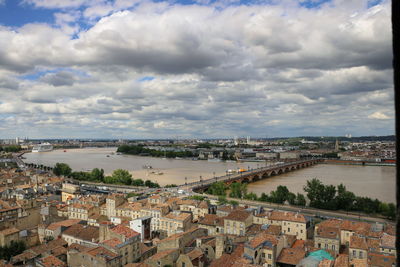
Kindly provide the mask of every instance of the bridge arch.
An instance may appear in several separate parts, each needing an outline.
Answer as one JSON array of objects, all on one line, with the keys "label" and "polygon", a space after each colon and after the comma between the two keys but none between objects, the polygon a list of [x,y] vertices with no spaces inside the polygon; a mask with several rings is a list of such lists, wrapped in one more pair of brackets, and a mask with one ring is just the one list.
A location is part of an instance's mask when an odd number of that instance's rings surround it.
[{"label": "bridge arch", "polygon": [[283,169],[279,169],[278,174],[277,172],[278,175],[283,173],[285,171]]},{"label": "bridge arch", "polygon": [[263,173],[261,178],[264,179],[268,178],[270,175],[270,173],[266,172],[264,173]]},{"label": "bridge arch", "polygon": [[289,172],[290,170],[289,166],[288,168],[287,166],[284,171],[285,172]]},{"label": "bridge arch", "polygon": [[250,179],[249,178],[245,178],[240,181],[243,183],[249,183],[250,181]]},{"label": "bridge arch", "polygon": [[278,174],[277,173],[276,170],[273,170],[270,175],[270,176],[274,176]]},{"label": "bridge arch", "polygon": [[254,175],[252,181],[254,182],[262,179],[261,176],[262,175]]},{"label": "bridge arch", "polygon": [[291,166],[290,170],[292,171],[296,170],[296,166]]}]

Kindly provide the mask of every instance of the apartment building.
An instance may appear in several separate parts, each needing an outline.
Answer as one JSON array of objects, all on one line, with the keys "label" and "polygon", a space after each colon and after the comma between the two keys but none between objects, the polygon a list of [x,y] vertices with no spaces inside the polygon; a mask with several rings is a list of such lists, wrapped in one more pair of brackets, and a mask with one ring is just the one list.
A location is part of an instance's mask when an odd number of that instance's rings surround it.
[{"label": "apartment building", "polygon": [[295,235],[297,239],[303,240],[307,240],[307,230],[310,224],[306,219],[304,215],[297,213],[285,211],[272,211],[268,217],[268,222],[269,224],[281,226],[283,234]]},{"label": "apartment building", "polygon": [[118,226],[110,225],[102,225],[101,230],[100,237],[101,245],[110,250],[116,253],[121,256],[121,263],[124,265],[128,263],[134,262],[140,258],[140,234],[126,226],[122,225],[116,225]]},{"label": "apartment building", "polygon": [[350,260],[355,259],[363,259],[361,260],[367,259],[368,246],[365,238],[354,235],[350,237],[349,252],[349,258]]},{"label": "apartment building", "polygon": [[184,232],[190,229],[192,225],[192,215],[193,214],[179,211],[173,211],[158,219],[160,220],[159,221],[159,225],[155,225],[155,227],[157,227],[155,231],[159,232],[160,236],[163,237],[170,236],[177,233]]},{"label": "apartment building", "polygon": [[244,257],[250,260],[252,264],[256,264],[261,265],[268,267],[275,267],[276,260],[284,246],[284,236],[277,236],[269,234],[267,231],[263,231],[258,234],[251,240],[245,243],[244,250]]},{"label": "apartment building", "polygon": [[99,228],[94,226],[87,226],[80,224],[75,224],[70,227],[62,233],[62,237],[70,246],[73,242],[74,243],[91,247],[96,247],[98,242],[99,242]]},{"label": "apartment building", "polygon": [[224,218],[224,233],[227,234],[235,235],[244,236],[246,232],[246,229],[252,224],[253,220],[253,216],[251,212],[250,211],[242,210],[235,210],[228,214],[229,215]]},{"label": "apartment building", "polygon": [[88,220],[91,215],[99,213],[99,208],[90,204],[86,204],[75,203],[68,205],[68,218],[71,219],[78,219],[88,221]]},{"label": "apartment building", "polygon": [[335,253],[335,255],[339,255],[340,243],[340,232],[338,228],[328,227],[318,227],[318,228],[315,232],[314,239],[315,247],[322,249],[329,250]]}]

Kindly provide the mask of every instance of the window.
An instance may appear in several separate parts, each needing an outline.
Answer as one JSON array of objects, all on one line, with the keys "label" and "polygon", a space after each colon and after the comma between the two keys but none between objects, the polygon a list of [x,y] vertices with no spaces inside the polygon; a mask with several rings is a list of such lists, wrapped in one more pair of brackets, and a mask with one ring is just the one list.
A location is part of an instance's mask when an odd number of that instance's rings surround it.
[{"label": "window", "polygon": [[182,265],[180,266],[185,267],[185,262],[182,262]]},{"label": "window", "polygon": [[359,253],[359,257],[362,258],[363,258],[363,252],[361,250]]},{"label": "window", "polygon": [[321,244],[319,242],[318,244],[318,248],[321,248]]},{"label": "window", "polygon": [[328,249],[328,244],[325,244],[325,249]]},{"label": "window", "polygon": [[353,251],[353,255],[355,258],[356,254],[356,251],[354,249]]},{"label": "window", "polygon": [[288,228],[288,232],[290,232],[290,228]]},{"label": "window", "polygon": [[272,254],[268,254],[268,259],[272,259]]},{"label": "window", "polygon": [[332,245],[332,250],[335,250],[335,245]]}]

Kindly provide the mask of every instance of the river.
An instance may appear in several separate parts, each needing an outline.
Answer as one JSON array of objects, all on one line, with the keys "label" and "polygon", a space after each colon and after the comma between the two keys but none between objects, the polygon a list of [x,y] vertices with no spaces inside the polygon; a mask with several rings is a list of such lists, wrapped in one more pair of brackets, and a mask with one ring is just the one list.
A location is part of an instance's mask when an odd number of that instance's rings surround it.
[{"label": "river", "polygon": [[[115,154],[117,148],[86,148],[80,149],[55,150],[50,152],[28,153],[24,155],[26,163],[42,164],[46,166],[53,166],[58,162],[68,163],[74,171],[84,171],[96,168],[103,168],[107,174],[111,174],[114,169],[125,169],[130,171],[134,178],[150,179],[157,182],[161,185],[172,184],[183,184],[187,176],[187,182],[199,181],[201,175],[203,179],[224,175],[227,170],[247,169],[265,166],[263,162],[245,162],[241,163],[231,162],[211,162],[198,160],[168,159]],[[337,185],[342,183],[351,191],[360,196],[367,196],[387,202],[395,202],[395,167],[385,166],[362,166],[340,165],[319,164],[314,166],[262,180],[248,185],[248,192],[256,192],[259,196],[262,192],[269,193],[279,185],[285,185],[293,192],[304,193],[302,188],[310,178],[319,178],[323,183]],[[144,169],[143,165],[150,165],[154,169]],[[150,172],[163,172],[159,175]]]}]

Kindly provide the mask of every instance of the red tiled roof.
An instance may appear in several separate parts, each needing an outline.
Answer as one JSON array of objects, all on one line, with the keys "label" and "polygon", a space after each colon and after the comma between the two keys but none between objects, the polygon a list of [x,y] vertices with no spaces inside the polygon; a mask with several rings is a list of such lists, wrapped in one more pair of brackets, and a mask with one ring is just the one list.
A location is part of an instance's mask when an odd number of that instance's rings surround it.
[{"label": "red tiled roof", "polygon": [[289,264],[293,265],[297,265],[305,256],[305,250],[301,248],[283,248],[277,260],[278,263]]},{"label": "red tiled roof", "polygon": [[97,247],[92,249],[91,249],[85,252],[88,254],[94,257],[99,257],[103,258],[107,261],[110,261],[120,256],[117,254],[103,247]]},{"label": "red tiled roof", "polygon": [[140,235],[139,233],[131,229],[130,228],[123,225],[117,225],[116,227],[112,228],[111,227],[111,231],[113,231],[115,233],[125,236],[127,238],[131,238]]},{"label": "red tiled roof", "polygon": [[302,223],[306,223],[306,219],[305,219],[304,215],[297,213],[285,211],[272,211],[270,216],[269,217],[270,220],[283,221],[289,221]]},{"label": "red tiled roof", "polygon": [[354,235],[350,237],[350,244],[349,246],[350,248],[359,249],[367,250],[368,248],[366,241],[366,239],[362,237],[354,236]]},{"label": "red tiled roof", "polygon": [[51,255],[40,259],[39,260],[43,266],[48,267],[65,267],[68,265],[56,257],[52,255]]}]

